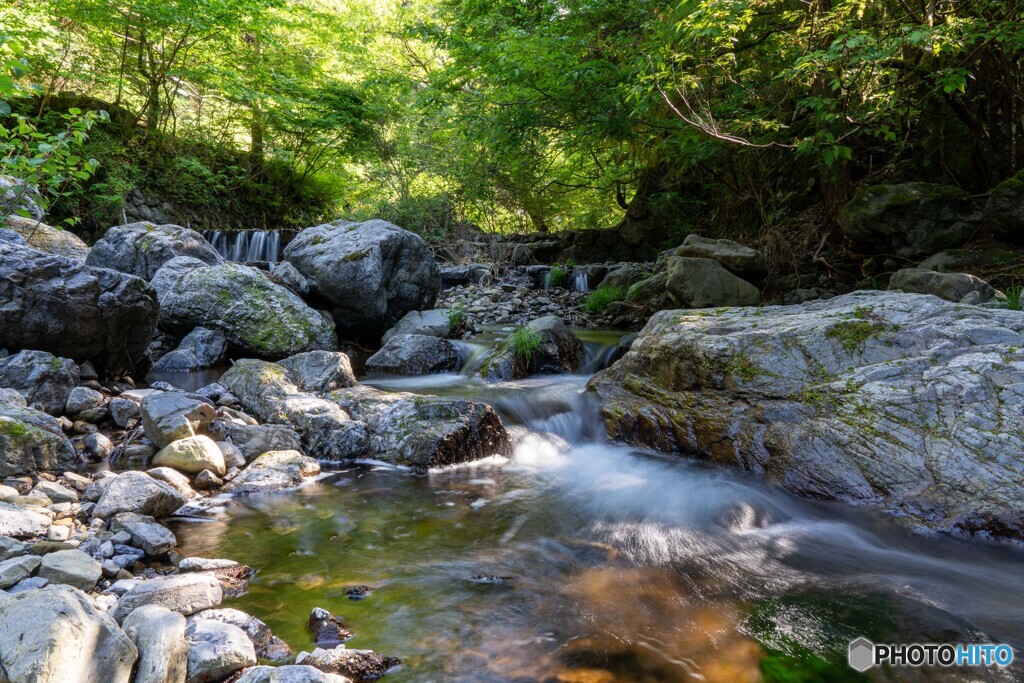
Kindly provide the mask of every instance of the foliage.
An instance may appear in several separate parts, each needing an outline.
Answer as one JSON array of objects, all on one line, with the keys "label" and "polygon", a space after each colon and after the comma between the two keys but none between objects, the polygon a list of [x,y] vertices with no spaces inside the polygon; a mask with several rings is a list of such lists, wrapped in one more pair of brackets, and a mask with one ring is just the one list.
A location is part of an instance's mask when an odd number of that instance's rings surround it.
[{"label": "foliage", "polygon": [[589,294],[585,301],[582,304],[582,309],[590,313],[602,313],[611,303],[625,300],[627,291],[620,287],[605,285],[601,285]]},{"label": "foliage", "polygon": [[1023,302],[1021,297],[1024,292],[1024,286],[1018,285],[1014,285],[1005,289],[1007,309],[1021,311]]},{"label": "foliage", "polygon": [[456,302],[448,311],[448,318],[450,334],[456,334],[466,328],[468,321],[467,305],[463,302]]},{"label": "foliage", "polygon": [[509,341],[511,344],[515,358],[524,363],[529,364],[541,344],[542,338],[540,332],[526,325],[517,327],[509,336]]},{"label": "foliage", "polygon": [[547,285],[550,287],[563,288],[567,286],[569,282],[570,274],[568,269],[559,266],[555,266],[550,269],[547,278]]}]

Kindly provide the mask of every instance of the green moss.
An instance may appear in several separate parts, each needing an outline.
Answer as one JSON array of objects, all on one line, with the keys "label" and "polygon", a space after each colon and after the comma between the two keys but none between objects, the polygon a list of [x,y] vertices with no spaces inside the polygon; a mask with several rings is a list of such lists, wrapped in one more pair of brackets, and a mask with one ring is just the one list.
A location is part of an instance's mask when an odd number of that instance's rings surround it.
[{"label": "green moss", "polygon": [[19,440],[27,436],[31,433],[31,429],[26,425],[18,420],[6,419],[0,419],[0,434],[14,440]]},{"label": "green moss", "polygon": [[361,250],[354,251],[342,257],[341,262],[345,263],[357,261],[364,259],[365,257],[369,255],[371,250],[369,248]]},{"label": "green moss", "polygon": [[826,332],[826,337],[840,342],[844,349],[850,354],[860,352],[868,340],[886,331],[897,331],[899,326],[885,324],[880,317],[876,315],[871,307],[857,307],[851,319],[838,322],[831,326]]}]

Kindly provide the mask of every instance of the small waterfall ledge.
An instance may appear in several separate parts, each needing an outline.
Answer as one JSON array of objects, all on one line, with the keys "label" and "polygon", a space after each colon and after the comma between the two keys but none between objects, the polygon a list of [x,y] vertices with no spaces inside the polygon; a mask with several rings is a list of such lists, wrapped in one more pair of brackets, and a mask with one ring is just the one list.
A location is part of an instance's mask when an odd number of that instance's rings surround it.
[{"label": "small waterfall ledge", "polygon": [[281,237],[280,231],[272,230],[223,230],[208,230],[201,232],[203,236],[220,255],[228,261],[241,262],[276,262],[280,260]]}]

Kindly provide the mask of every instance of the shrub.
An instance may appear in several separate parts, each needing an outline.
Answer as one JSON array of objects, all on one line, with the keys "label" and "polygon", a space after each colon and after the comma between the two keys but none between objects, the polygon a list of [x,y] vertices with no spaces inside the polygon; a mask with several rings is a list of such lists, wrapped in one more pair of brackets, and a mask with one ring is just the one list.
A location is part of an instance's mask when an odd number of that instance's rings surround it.
[{"label": "shrub", "polygon": [[1024,286],[1020,285],[1013,285],[1005,290],[1007,309],[1020,311],[1022,304],[1021,296],[1024,291]]},{"label": "shrub", "polygon": [[467,308],[464,302],[458,302],[450,308],[448,312],[448,320],[450,328],[450,334],[456,334],[465,328],[467,321]]},{"label": "shrub", "polygon": [[569,278],[569,272],[567,269],[557,266],[555,266],[549,271],[548,282],[549,287],[556,287],[563,288],[568,284]]},{"label": "shrub", "polygon": [[512,346],[515,357],[519,360],[527,364],[531,361],[534,354],[539,348],[541,343],[541,334],[536,330],[527,326],[521,326],[512,332],[509,338]]},{"label": "shrub", "polygon": [[603,285],[592,291],[582,305],[583,310],[592,313],[602,313],[611,303],[624,300],[627,293],[623,288],[615,286],[607,286]]}]

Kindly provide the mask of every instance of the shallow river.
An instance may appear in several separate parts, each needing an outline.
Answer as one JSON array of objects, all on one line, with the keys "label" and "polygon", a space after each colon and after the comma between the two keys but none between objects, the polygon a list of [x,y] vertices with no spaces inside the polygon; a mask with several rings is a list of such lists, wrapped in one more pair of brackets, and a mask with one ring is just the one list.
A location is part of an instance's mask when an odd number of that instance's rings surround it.
[{"label": "shallow river", "polygon": [[[261,618],[298,651],[314,647],[304,625],[310,609],[319,605],[344,618],[356,635],[346,645],[400,657],[404,665],[386,676],[392,683],[433,681],[706,682],[864,680],[845,665],[847,643],[861,634],[876,642],[1007,641],[1024,657],[1024,553],[1018,548],[909,534],[872,511],[798,499],[746,474],[605,444],[596,409],[583,394],[588,376],[557,376],[486,386],[463,375],[370,379],[366,382],[387,390],[460,395],[489,402],[516,431],[514,456],[421,475],[373,465],[347,466],[295,492],[230,500],[211,520],[175,526],[182,554],[236,559],[259,570],[246,595],[225,602]],[[876,680],[1024,680],[1019,668],[1011,672],[876,672]],[[608,359],[610,336],[592,333],[587,337],[591,371]],[[367,600],[349,600],[344,589],[359,584],[374,588]],[[485,347],[493,337],[485,335],[475,344]]]}]

